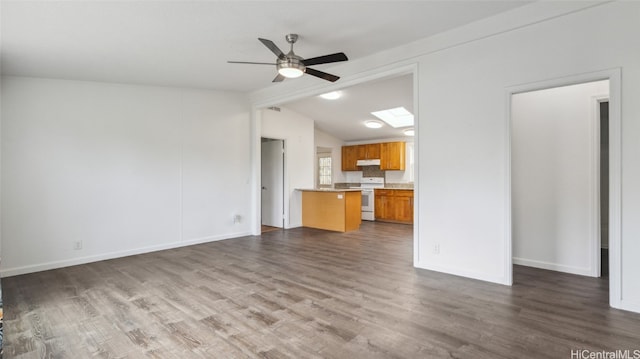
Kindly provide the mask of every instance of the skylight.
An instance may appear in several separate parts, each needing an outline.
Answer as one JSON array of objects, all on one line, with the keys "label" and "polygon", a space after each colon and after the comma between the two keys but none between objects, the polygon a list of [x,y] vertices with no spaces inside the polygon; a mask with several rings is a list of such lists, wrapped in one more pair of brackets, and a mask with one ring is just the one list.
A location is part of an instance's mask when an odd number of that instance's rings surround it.
[{"label": "skylight", "polygon": [[372,112],[372,114],[385,122],[394,128],[405,127],[414,125],[414,116],[408,111],[403,107],[399,107],[380,111]]}]

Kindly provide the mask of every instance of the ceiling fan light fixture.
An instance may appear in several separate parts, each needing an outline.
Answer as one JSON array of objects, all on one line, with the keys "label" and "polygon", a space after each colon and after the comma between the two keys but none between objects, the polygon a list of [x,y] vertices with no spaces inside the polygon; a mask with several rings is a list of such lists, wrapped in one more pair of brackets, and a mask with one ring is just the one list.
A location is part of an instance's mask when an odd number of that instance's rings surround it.
[{"label": "ceiling fan light fixture", "polygon": [[304,71],[298,68],[294,67],[280,67],[282,68],[278,69],[278,73],[287,78],[296,78],[301,77],[304,73]]},{"label": "ceiling fan light fixture", "polygon": [[282,60],[278,60],[277,65],[278,73],[283,76],[287,78],[296,78],[300,77],[304,74],[305,70],[305,65],[301,62],[301,58],[293,54],[289,54],[286,58]]}]

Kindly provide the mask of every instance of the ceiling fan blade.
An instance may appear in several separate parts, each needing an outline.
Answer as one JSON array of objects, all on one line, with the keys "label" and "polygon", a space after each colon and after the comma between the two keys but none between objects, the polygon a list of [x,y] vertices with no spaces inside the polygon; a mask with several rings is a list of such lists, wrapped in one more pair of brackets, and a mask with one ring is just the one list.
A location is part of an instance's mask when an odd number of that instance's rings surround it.
[{"label": "ceiling fan blade", "polygon": [[340,52],[341,53],[337,53],[306,59],[302,61],[305,66],[310,66],[320,64],[339,62],[344,61],[348,61],[347,57],[344,53]]},{"label": "ceiling fan blade", "polygon": [[305,72],[310,75],[323,79],[328,81],[333,82],[337,81],[340,77],[327,73],[307,67]]},{"label": "ceiling fan blade", "polygon": [[257,62],[253,62],[235,61],[227,61],[227,63],[242,64],[250,64],[267,65],[276,65],[275,63],[271,63]]},{"label": "ceiling fan blade", "polygon": [[284,53],[271,41],[267,39],[259,38],[257,39],[260,41],[268,48],[280,59],[284,59],[285,57]]},{"label": "ceiling fan blade", "polygon": [[284,76],[278,73],[278,75],[271,81],[274,82],[282,82],[285,78]]}]

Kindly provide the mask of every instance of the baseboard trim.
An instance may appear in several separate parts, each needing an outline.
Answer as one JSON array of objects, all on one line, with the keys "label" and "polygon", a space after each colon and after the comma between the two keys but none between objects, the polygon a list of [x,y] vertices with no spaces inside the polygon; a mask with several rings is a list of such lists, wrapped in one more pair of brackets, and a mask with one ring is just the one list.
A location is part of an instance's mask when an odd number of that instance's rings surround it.
[{"label": "baseboard trim", "polygon": [[414,265],[416,268],[434,271],[447,274],[473,279],[509,286],[512,284],[508,283],[505,277],[496,277],[481,273],[471,271],[456,269],[458,268],[444,267],[435,265],[419,261]]},{"label": "baseboard trim", "polygon": [[640,313],[640,303],[628,301],[629,300],[621,300],[620,302],[620,306],[611,306],[617,309],[633,312],[638,313]]},{"label": "baseboard trim", "polygon": [[12,268],[0,269],[0,277],[2,278],[31,273],[90,263],[105,260],[113,259],[171,249],[205,243],[223,240],[238,238],[247,236],[251,236],[251,232],[239,232],[216,236],[211,236],[198,238],[180,242],[174,242],[160,245],[143,247],[139,248],[81,257],[68,259]]},{"label": "baseboard trim", "polygon": [[531,267],[542,269],[550,270],[572,274],[594,277],[593,276],[591,268],[568,266],[555,263],[533,260],[523,258],[513,257],[513,264],[521,265]]}]

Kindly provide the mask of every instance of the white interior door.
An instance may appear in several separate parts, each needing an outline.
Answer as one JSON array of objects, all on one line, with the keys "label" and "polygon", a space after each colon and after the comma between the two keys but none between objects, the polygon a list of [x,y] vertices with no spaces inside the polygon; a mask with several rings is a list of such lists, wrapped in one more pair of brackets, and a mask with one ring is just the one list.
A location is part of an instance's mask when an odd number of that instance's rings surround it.
[{"label": "white interior door", "polygon": [[261,211],[261,224],[276,227],[283,228],[284,219],[283,215],[284,211],[284,140],[262,139],[261,174],[261,186],[262,190]]}]

